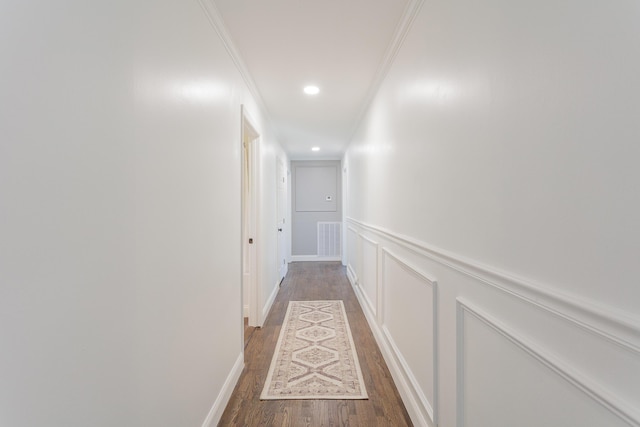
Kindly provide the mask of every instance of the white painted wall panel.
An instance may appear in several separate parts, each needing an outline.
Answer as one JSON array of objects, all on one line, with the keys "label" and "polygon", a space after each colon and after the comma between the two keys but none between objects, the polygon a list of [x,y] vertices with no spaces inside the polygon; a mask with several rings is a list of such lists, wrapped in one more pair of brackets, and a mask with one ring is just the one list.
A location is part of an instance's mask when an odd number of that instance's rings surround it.
[{"label": "white painted wall panel", "polygon": [[537,427],[542,425],[552,427],[577,426],[593,427],[606,426],[629,426],[628,422],[592,395],[595,391],[576,383],[570,372],[552,364],[549,360],[554,355],[535,352],[520,340],[489,319],[472,314],[465,308],[461,308],[460,322],[459,373],[460,388],[458,392],[461,397],[459,412],[458,426],[473,427],[495,426],[500,427],[520,426],[525,427]]},{"label": "white painted wall panel", "polygon": [[[640,370],[640,354],[635,343],[626,341],[625,336],[627,329],[621,325],[609,324],[606,330],[597,329],[604,324],[596,313],[574,317],[571,311],[558,311],[552,298],[532,299],[515,284],[502,281],[496,272],[475,270],[469,265],[446,259],[444,253],[433,252],[422,246],[404,241],[404,237],[360,224],[352,220],[349,229],[359,229],[361,234],[374,237],[383,248],[381,286],[383,311],[376,316],[368,312],[369,320],[416,425],[432,425],[429,419],[430,405],[427,400],[421,401],[415,373],[422,365],[421,361],[407,363],[407,353],[415,357],[421,350],[419,343],[413,343],[402,350],[395,340],[403,339],[406,330],[422,335],[423,329],[407,319],[394,331],[386,327],[387,299],[396,299],[395,305],[408,307],[424,298],[414,291],[406,290],[397,293],[397,283],[407,282],[400,279],[391,281],[386,278],[387,253],[393,254],[405,268],[429,272],[438,277],[436,337],[437,358],[436,373],[436,414],[439,425],[458,425],[457,415],[461,409],[455,398],[460,390],[456,382],[461,376],[455,362],[461,358],[460,348],[465,344],[456,341],[460,321],[457,317],[456,301],[460,296],[483,307],[496,321],[514,331],[514,336],[523,336],[532,348],[543,349],[541,353],[561,367],[559,371],[551,369],[550,375],[558,375],[560,380],[566,371],[598,399],[590,399],[592,405],[601,405],[600,399],[610,408],[609,412],[635,426],[640,424],[640,413],[637,408],[638,384],[635,378]],[[510,373],[505,371],[496,375],[485,387],[492,387],[493,382],[510,382]],[[497,403],[485,410],[489,413],[501,412],[501,406]],[[368,305],[365,297],[359,293],[363,307]],[[475,363],[470,356],[468,363]]]},{"label": "white painted wall panel", "polygon": [[348,272],[352,275],[351,279],[357,282],[360,274],[358,257],[360,256],[359,245],[359,235],[356,229],[352,227],[347,227],[347,236],[346,240],[347,246],[347,266]]},{"label": "white painted wall panel", "polygon": [[516,298],[507,292],[491,293],[484,292],[474,295],[474,301],[493,313],[499,313],[498,319],[509,323],[509,326],[526,335],[529,341],[544,347],[551,348],[566,363],[595,380],[605,389],[615,394],[632,406],[634,402],[640,401],[640,382],[629,379],[629,373],[636,373],[640,379],[640,352],[637,346],[623,339],[617,332],[622,332],[621,327],[607,332],[597,329],[589,319],[577,319],[569,316],[565,313],[553,311],[539,301]]},{"label": "white painted wall panel", "polygon": [[437,352],[435,314],[437,303],[436,283],[395,255],[386,250],[383,253],[383,303],[382,324],[387,338],[395,349],[409,381],[413,382],[418,399],[425,400],[425,407],[435,408],[436,390],[436,364]]},{"label": "white painted wall panel", "polygon": [[366,237],[362,237],[362,274],[360,284],[363,293],[369,307],[373,314],[377,314],[378,300],[378,243]]}]

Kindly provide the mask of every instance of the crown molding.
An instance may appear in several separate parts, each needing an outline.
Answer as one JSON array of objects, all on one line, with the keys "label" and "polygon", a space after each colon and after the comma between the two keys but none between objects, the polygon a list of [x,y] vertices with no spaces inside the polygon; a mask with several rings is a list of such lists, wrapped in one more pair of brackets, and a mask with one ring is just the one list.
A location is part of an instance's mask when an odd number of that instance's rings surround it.
[{"label": "crown molding", "polygon": [[349,143],[352,141],[355,134],[362,121],[365,114],[369,109],[376,94],[379,90],[396,58],[414,21],[421,9],[425,0],[409,0],[395,30],[393,35],[381,60],[360,110],[357,116],[350,134]]},{"label": "crown molding", "polygon": [[239,51],[233,42],[231,36],[224,23],[223,18],[213,0],[198,0],[209,21],[221,40],[225,48],[257,104],[268,123],[276,132],[277,139],[279,139],[279,133],[270,115],[262,96],[255,83]]}]

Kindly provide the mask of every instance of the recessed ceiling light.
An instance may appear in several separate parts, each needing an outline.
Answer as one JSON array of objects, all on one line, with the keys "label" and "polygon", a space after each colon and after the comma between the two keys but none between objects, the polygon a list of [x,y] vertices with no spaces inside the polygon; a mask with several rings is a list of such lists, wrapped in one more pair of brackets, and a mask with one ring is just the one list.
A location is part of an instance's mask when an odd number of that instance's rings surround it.
[{"label": "recessed ceiling light", "polygon": [[320,147],[312,147],[312,151],[316,151],[314,152],[320,151]]},{"label": "recessed ceiling light", "polygon": [[314,95],[318,94],[320,90],[318,90],[320,89],[316,86],[311,85],[309,86],[304,87],[304,92],[309,95]]}]

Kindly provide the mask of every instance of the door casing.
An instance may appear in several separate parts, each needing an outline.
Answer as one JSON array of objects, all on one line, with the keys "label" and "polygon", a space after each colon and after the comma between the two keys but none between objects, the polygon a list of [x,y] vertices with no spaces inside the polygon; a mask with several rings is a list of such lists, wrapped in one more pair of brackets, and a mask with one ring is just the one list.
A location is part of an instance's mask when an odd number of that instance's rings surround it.
[{"label": "door casing", "polygon": [[286,242],[287,230],[286,214],[287,210],[287,168],[285,163],[281,158],[277,158],[276,188],[277,192],[277,225],[277,261],[278,281],[281,282],[288,270],[288,265],[286,261],[287,257],[287,246]]},{"label": "door casing", "polygon": [[248,317],[248,326],[260,326],[260,322],[258,302],[260,299],[258,282],[259,266],[257,237],[259,233],[259,189],[258,185],[259,167],[259,148],[260,136],[253,121],[243,106],[241,106],[241,119],[242,185],[242,246],[242,306],[243,317]]}]

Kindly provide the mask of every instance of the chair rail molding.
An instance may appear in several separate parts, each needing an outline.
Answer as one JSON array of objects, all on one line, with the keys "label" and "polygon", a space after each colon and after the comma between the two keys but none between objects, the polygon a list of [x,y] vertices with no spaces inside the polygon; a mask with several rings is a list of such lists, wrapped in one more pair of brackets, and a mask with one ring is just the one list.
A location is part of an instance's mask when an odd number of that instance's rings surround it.
[{"label": "chair rail molding", "polygon": [[457,346],[456,350],[457,404],[457,427],[464,427],[465,397],[464,393],[465,377],[464,361],[466,348],[465,339],[465,320],[468,315],[478,320],[529,356],[539,362],[551,372],[561,378],[624,422],[635,427],[640,427],[640,411],[611,393],[595,382],[549,352],[542,349],[521,336],[509,327],[489,314],[482,311],[464,298],[456,298],[456,336]]},{"label": "chair rail molding", "polygon": [[640,320],[606,306],[599,305],[594,302],[562,293],[543,285],[468,259],[454,253],[440,249],[419,240],[373,225],[362,222],[352,218],[346,218],[351,227],[358,227],[386,238],[412,252],[455,270],[484,284],[508,294],[567,321],[586,331],[640,356]]}]

